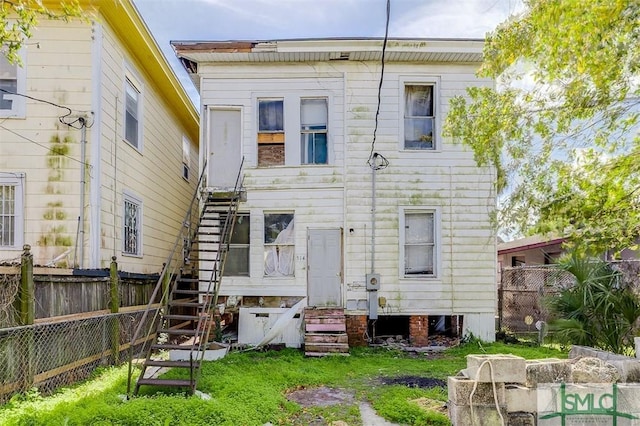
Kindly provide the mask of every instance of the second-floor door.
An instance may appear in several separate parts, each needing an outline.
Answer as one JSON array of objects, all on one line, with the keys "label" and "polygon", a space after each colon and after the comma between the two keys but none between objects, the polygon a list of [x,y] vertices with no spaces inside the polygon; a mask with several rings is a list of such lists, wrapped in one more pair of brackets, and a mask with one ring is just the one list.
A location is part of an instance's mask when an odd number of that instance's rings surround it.
[{"label": "second-floor door", "polygon": [[209,156],[208,163],[208,186],[220,188],[233,188],[235,184],[241,162],[242,153],[241,152],[241,109],[232,109],[210,108],[208,111],[209,118],[208,125],[208,152]]}]

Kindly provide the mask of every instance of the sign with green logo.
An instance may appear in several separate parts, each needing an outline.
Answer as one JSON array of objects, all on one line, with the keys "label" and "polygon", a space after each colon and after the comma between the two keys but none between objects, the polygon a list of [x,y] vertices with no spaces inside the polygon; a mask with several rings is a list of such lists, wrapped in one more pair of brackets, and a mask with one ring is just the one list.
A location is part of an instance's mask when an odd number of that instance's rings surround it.
[{"label": "sign with green logo", "polygon": [[543,426],[597,425],[602,426],[611,425],[615,426],[640,425],[640,384],[593,383],[587,384],[562,384],[540,384],[537,391],[538,397],[538,425]]}]

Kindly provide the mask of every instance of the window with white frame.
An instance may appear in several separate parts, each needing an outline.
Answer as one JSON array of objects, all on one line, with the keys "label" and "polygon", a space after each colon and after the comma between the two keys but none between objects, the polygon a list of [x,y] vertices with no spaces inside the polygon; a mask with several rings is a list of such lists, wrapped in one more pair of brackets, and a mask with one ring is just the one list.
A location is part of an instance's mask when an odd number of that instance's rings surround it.
[{"label": "window with white frame", "polygon": [[436,148],[435,133],[436,122],[435,121],[435,84],[404,84],[404,137],[403,148],[407,150],[432,150]]},{"label": "window with white frame", "polygon": [[141,141],[141,128],[142,111],[141,107],[142,103],[142,97],[141,86],[131,78],[127,77],[125,80],[125,108],[124,131],[124,139],[136,149],[141,150],[142,146]]},{"label": "window with white frame", "polygon": [[140,199],[129,193],[123,193],[123,254],[134,256],[142,256],[142,202]]},{"label": "window with white frame", "polygon": [[301,164],[327,164],[328,153],[327,140],[327,121],[328,117],[327,108],[327,98],[321,98],[319,99],[301,99],[300,104],[301,146]]},{"label": "window with white frame", "polygon": [[284,118],[284,99],[258,99],[258,166],[272,166],[285,164],[285,147]]},{"label": "window with white frame", "polygon": [[436,243],[435,212],[428,210],[405,210],[402,217],[402,221],[404,229],[402,236],[403,268],[405,277],[428,277],[436,275]]},{"label": "window with white frame", "polygon": [[25,97],[18,94],[24,94],[26,85],[26,81],[25,62],[24,55],[21,55],[22,62],[22,66],[10,63],[5,56],[0,54],[0,117],[25,117]]},{"label": "window with white frame", "polygon": [[250,256],[250,215],[247,213],[238,213],[236,217],[232,235],[230,241],[229,248],[224,269],[224,276],[249,276]]},{"label": "window with white frame", "polygon": [[264,275],[268,277],[294,276],[294,256],[295,250],[294,213],[264,213]]},{"label": "window with white frame", "polygon": [[182,173],[183,178],[188,181],[190,173],[190,145],[189,140],[185,137],[183,137],[182,144],[182,164],[183,168]]},{"label": "window with white frame", "polygon": [[23,243],[23,184],[24,174],[0,172],[0,248],[20,248]]}]

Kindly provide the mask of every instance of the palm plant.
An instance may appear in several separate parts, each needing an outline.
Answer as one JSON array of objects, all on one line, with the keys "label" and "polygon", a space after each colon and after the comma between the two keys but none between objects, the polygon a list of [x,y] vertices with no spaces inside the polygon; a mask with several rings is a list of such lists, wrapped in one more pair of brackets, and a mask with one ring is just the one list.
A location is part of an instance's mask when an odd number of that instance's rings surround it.
[{"label": "palm plant", "polygon": [[623,284],[620,272],[612,268],[610,264],[599,259],[587,257],[575,252],[561,260],[560,266],[575,277],[575,284],[563,289],[556,295],[549,298],[547,302],[552,319],[550,325],[557,339],[563,343],[585,345],[621,354],[628,354],[633,351],[633,338],[638,331],[638,320],[640,316],[640,297],[628,286]]}]

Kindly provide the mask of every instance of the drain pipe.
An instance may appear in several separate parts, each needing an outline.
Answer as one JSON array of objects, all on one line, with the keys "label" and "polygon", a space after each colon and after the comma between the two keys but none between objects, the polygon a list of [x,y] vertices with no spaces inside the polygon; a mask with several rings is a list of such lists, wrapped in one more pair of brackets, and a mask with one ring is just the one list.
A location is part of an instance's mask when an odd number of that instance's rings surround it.
[{"label": "drain pipe", "polygon": [[[85,219],[85,200],[86,178],[86,119],[83,117],[79,117],[78,120],[81,126],[81,168],[80,166],[81,176],[80,205],[79,228],[79,268],[83,270],[84,262],[84,251],[85,231],[85,227],[84,223]],[[76,241],[76,245],[78,245],[78,241]]]}]

